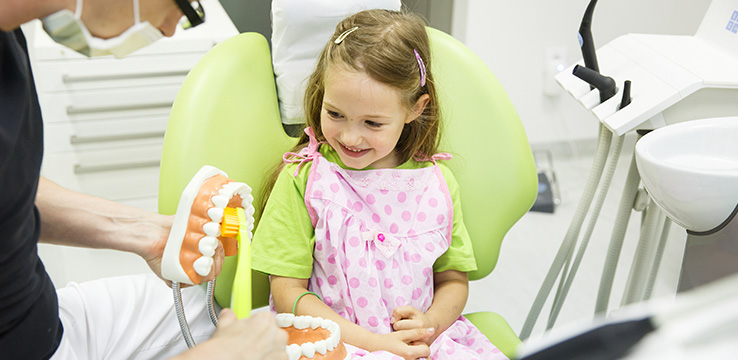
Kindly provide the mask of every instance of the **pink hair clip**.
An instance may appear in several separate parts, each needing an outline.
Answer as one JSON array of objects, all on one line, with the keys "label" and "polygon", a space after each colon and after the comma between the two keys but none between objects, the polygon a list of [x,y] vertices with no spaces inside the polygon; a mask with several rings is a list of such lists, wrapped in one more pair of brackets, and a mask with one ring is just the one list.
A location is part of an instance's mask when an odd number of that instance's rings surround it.
[{"label": "pink hair clip", "polygon": [[424,63],[420,55],[416,49],[414,49],[414,53],[416,57],[420,71],[421,77],[421,87],[425,86],[426,82],[426,68]]}]

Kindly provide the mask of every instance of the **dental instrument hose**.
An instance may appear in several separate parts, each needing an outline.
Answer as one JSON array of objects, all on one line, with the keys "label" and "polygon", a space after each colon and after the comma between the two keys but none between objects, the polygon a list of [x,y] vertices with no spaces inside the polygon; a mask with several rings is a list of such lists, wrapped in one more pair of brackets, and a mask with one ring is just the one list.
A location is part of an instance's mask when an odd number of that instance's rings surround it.
[{"label": "dental instrument hose", "polygon": [[[188,324],[186,318],[180,290],[181,287],[179,282],[172,281],[172,288],[176,315],[180,326],[181,331],[188,348],[194,347],[195,343]],[[215,312],[213,298],[214,294],[215,280],[213,280],[208,282],[207,289],[207,310],[212,323],[217,327],[218,318]]]},{"label": "dental instrument hose", "polygon": [[652,245],[656,229],[661,227],[659,225],[659,218],[665,215],[652,201],[645,211],[645,215],[641,227],[641,235],[638,242],[629,274],[627,284],[622,298],[621,305],[628,305],[643,300],[643,296],[645,287],[645,283],[641,277],[651,257],[650,248]]},{"label": "dental instrument hose", "polygon": [[594,195],[604,168],[607,155],[612,139],[612,132],[601,123],[599,124],[599,134],[596,153],[590,173],[581,198],[565,237],[555,257],[550,269],[543,282],[526,319],[520,334],[520,338],[524,340],[529,337],[537,319],[554,284],[564,265],[564,263],[570,261],[573,252],[573,248],[577,240],[582,225],[587,212],[592,202]]},{"label": "dental instrument hose", "polygon": [[590,216],[588,225],[586,229],[571,269],[566,277],[562,276],[561,280],[566,282],[555,297],[548,323],[547,329],[552,328],[555,323],[572,284],[590,240],[601,210],[608,192],[617,167],[624,141],[624,136],[617,136],[612,146],[607,162],[607,168],[600,187],[599,192]]},{"label": "dental instrument hose", "polygon": [[586,9],[581,22],[578,34],[579,42],[582,54],[586,67],[599,73],[599,68],[592,34],[591,30],[591,26],[594,10],[598,0],[591,0]]},{"label": "dental instrument hose", "polygon": [[[640,174],[638,172],[634,153],[632,157],[623,192],[616,217],[604,266],[599,288],[598,295],[595,305],[595,314],[604,314],[607,310],[608,306],[615,274],[621,253],[625,235],[638,191],[638,186],[640,182]],[[643,135],[638,134],[638,139]]]}]

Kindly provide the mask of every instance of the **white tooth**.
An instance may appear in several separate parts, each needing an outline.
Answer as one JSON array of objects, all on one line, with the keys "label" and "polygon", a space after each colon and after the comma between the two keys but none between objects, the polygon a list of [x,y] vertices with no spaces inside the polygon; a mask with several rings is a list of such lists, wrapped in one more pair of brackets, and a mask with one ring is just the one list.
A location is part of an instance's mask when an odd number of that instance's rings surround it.
[{"label": "white tooth", "polygon": [[252,190],[249,186],[243,183],[240,183],[241,185],[236,192],[237,194],[243,198],[244,198],[251,194]]},{"label": "white tooth", "polygon": [[207,210],[207,212],[210,219],[214,222],[219,223],[222,221],[224,214],[224,209],[222,208],[213,207]]},{"label": "white tooth", "polygon": [[212,257],[203,256],[194,261],[193,266],[194,270],[201,276],[207,276],[210,272],[213,265],[213,261]]},{"label": "white tooth", "polygon": [[280,313],[275,316],[275,320],[278,326],[283,328],[288,327],[292,325],[295,317],[293,314],[287,313]]},{"label": "white tooth", "polygon": [[296,316],[294,320],[293,326],[297,329],[300,330],[304,329],[310,326],[310,322],[308,318],[304,316]]},{"label": "white tooth", "polygon": [[214,255],[216,247],[217,247],[218,241],[215,237],[206,236],[201,239],[198,244],[198,247],[201,254],[212,257]]},{"label": "white tooth", "polygon": [[216,207],[224,209],[227,205],[229,201],[229,197],[228,197],[221,195],[216,195],[211,198],[211,200],[215,207]]},{"label": "white tooth", "polygon": [[291,344],[287,346],[286,347],[286,351],[288,356],[288,360],[298,360],[302,355],[302,350],[299,344]]},{"label": "white tooth", "polygon": [[203,226],[203,230],[207,236],[217,237],[221,235],[221,228],[219,223],[215,222],[209,222],[204,225]]},{"label": "white tooth", "polygon": [[254,225],[253,221],[249,223],[247,223],[247,229],[249,232],[253,231],[254,227]]},{"label": "white tooth", "polygon": [[244,212],[247,218],[252,218],[255,212],[255,208],[252,205],[250,203],[248,207],[244,207]]},{"label": "white tooth", "polygon": [[224,196],[230,199],[233,196],[234,192],[233,193],[233,188],[227,185],[226,185],[218,191],[219,195]]},{"label": "white tooth", "polygon": [[331,335],[325,340],[326,342],[326,347],[328,351],[331,351],[336,348],[338,343],[336,339],[333,335]]},{"label": "white tooth", "polygon": [[315,344],[311,342],[306,342],[301,345],[302,354],[306,357],[309,358],[313,358],[315,354],[316,348],[315,349]]},{"label": "white tooth", "polygon": [[249,194],[245,197],[242,197],[242,201],[241,204],[244,209],[248,208],[251,205],[253,201],[253,196]]},{"label": "white tooth", "polygon": [[316,352],[322,355],[325,355],[327,351],[327,345],[325,340],[320,340],[314,343],[315,349]]},{"label": "white tooth", "polygon": [[321,323],[323,319],[319,317],[312,317],[310,320],[310,327],[313,329],[315,329],[320,326]]}]

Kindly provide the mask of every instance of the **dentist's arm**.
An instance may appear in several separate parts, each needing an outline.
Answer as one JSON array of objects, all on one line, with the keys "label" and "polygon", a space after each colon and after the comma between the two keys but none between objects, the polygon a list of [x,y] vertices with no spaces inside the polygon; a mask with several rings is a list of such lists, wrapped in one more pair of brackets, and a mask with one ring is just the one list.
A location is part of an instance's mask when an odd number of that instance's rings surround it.
[{"label": "dentist's arm", "polygon": [[[91,248],[120,250],[137,254],[145,260],[157,276],[161,277],[161,259],[172,223],[173,217],[159,214],[123,205],[115,202],[66,189],[41,176],[36,199],[36,205],[40,213],[41,221],[41,242],[62,245]],[[223,246],[219,246],[214,257],[215,264],[214,269],[205,280],[210,281],[220,269],[223,261]]]}]

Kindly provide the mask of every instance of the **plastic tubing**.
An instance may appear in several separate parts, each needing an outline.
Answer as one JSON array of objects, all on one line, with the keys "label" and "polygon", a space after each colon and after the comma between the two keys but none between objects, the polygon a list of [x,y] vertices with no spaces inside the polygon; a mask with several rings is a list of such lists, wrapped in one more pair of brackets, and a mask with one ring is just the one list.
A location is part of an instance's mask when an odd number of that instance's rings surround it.
[{"label": "plastic tubing", "polygon": [[637,169],[635,154],[633,155],[615,221],[607,254],[605,260],[595,307],[595,314],[599,315],[603,314],[607,311],[613,283],[619,260],[625,235],[638,191],[638,186],[640,182],[640,175]]},{"label": "plastic tubing", "polygon": [[560,247],[526,318],[519,337],[524,340],[529,337],[550,292],[565,262],[568,262],[571,257],[572,249],[576,242],[582,225],[587,212],[591,204],[598,184],[602,175],[607,155],[612,139],[612,132],[601,123],[599,124],[599,134],[596,153],[590,173],[581,198],[579,203],[561,246]]},{"label": "plastic tubing", "polygon": [[579,36],[579,41],[582,54],[586,67],[599,73],[599,68],[595,48],[591,30],[591,26],[594,10],[598,0],[592,0],[588,5],[581,21],[578,34]]},{"label": "plastic tubing", "polygon": [[552,311],[548,322],[547,329],[552,328],[555,323],[570,289],[574,279],[589,243],[592,234],[608,192],[617,167],[623,145],[624,136],[618,136],[615,140],[610,151],[607,162],[607,168],[594,206],[591,212],[588,225],[583,236],[576,256],[572,264],[572,268],[566,277],[564,285],[560,292],[556,296],[552,307]]},{"label": "plastic tubing", "polygon": [[641,233],[631,267],[621,305],[628,305],[640,301],[643,296],[643,291],[645,288],[645,282],[643,276],[646,265],[649,261],[651,253],[649,249],[652,245],[659,218],[662,212],[658,207],[652,202],[645,211],[645,216],[641,228]]},{"label": "plastic tubing", "polygon": [[652,296],[655,285],[655,280],[656,280],[663,256],[666,244],[668,240],[669,233],[671,225],[671,219],[663,214],[664,220],[660,238],[652,266],[646,286],[644,293],[643,300],[649,300]]}]

